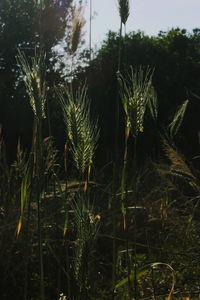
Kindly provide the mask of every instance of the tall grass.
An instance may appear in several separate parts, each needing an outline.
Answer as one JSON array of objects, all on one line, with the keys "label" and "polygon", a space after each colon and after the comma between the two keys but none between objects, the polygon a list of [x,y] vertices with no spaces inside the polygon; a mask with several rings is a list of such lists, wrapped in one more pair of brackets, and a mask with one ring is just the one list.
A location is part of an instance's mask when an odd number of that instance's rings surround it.
[{"label": "tall grass", "polygon": [[[22,217],[25,203],[27,202],[28,195],[28,191],[30,188],[30,175],[32,183],[34,192],[33,193],[36,200],[37,206],[37,216],[38,238],[38,243],[40,267],[40,299],[45,300],[44,280],[44,271],[42,242],[42,229],[41,206],[41,196],[44,186],[44,146],[42,134],[42,120],[47,117],[45,113],[46,93],[45,66],[44,62],[44,58],[36,55],[31,61],[30,65],[25,55],[19,51],[18,59],[19,65],[20,63],[23,78],[29,98],[31,107],[33,111],[34,117],[33,141],[32,144],[32,159],[30,156],[30,163],[33,167],[27,166],[25,176],[21,186],[21,213],[19,222],[17,230],[17,234],[19,234],[21,229]],[[32,174],[29,173],[32,168]]]},{"label": "tall grass", "polygon": [[[103,170],[101,177],[95,178],[95,155],[100,135],[98,120],[93,115],[85,84],[81,85],[75,90],[73,86],[73,69],[70,83],[64,88],[56,88],[56,96],[62,110],[65,133],[64,165],[58,162],[58,152],[55,147],[53,137],[44,135],[43,126],[46,114],[47,92],[45,56],[37,55],[30,59],[20,50],[17,60],[19,65],[34,119],[31,153],[24,151],[19,139],[16,151],[16,160],[10,166],[6,159],[6,149],[2,138],[0,138],[0,179],[1,183],[0,196],[0,224],[2,232],[0,236],[0,262],[3,267],[3,283],[6,288],[2,295],[3,299],[11,299],[8,283],[18,286],[24,285],[17,299],[59,299],[80,300],[137,299],[166,299],[171,300],[174,292],[180,293],[180,287],[185,289],[184,280],[188,282],[187,274],[183,273],[183,267],[187,259],[187,266],[194,278],[192,284],[199,288],[198,257],[195,253],[199,245],[198,219],[199,215],[199,186],[198,173],[179,152],[171,141],[176,135],[182,123],[188,102],[184,102],[175,115],[169,127],[170,139],[163,138],[163,150],[169,161],[167,166],[148,162],[143,175],[137,163],[137,138],[145,129],[145,114],[149,112],[155,121],[158,113],[156,93],[152,85],[153,69],[147,68],[130,69],[121,74],[121,44],[119,48],[118,67],[119,98],[121,99],[124,112],[124,152],[122,158],[117,155],[114,161],[113,173],[106,183],[107,173]],[[72,60],[72,70],[74,57],[81,42],[82,28],[84,24],[82,17],[82,8],[72,10],[72,29],[69,35],[68,53]],[[119,4],[120,20],[120,42],[122,37],[122,26],[126,24],[129,14],[129,1],[121,0]],[[175,177],[188,184],[195,196],[185,195],[179,182],[174,181]],[[182,281],[176,291],[174,269]],[[116,126],[119,126],[119,103],[117,102],[117,111]],[[165,260],[161,263],[151,263],[161,259]],[[116,142],[116,153],[120,150]],[[157,271],[164,266],[161,274]],[[130,148],[134,140],[134,149]],[[39,278],[40,284],[39,289],[37,282]]]},{"label": "tall grass", "polygon": [[[2,138],[0,144],[1,215],[1,228],[3,232],[3,241],[6,245],[7,264],[4,272],[5,278],[11,281],[10,268],[17,264],[17,273],[24,276],[23,290],[21,294],[24,299],[49,299],[52,289],[58,300],[61,289],[68,299],[91,299],[100,300],[112,298],[114,293],[120,299],[142,299],[150,295],[158,299],[162,294],[171,299],[175,287],[169,291],[169,285],[171,278],[165,269],[161,279],[155,262],[152,273],[144,268],[151,261],[156,261],[163,256],[166,264],[170,261],[175,269],[180,269],[173,257],[177,258],[181,254],[175,252],[172,243],[173,230],[181,231],[181,236],[185,235],[184,248],[188,249],[187,243],[192,243],[193,248],[197,239],[197,223],[198,205],[190,205],[180,204],[185,213],[178,212],[173,193],[180,197],[176,190],[172,177],[179,177],[190,186],[195,193],[199,192],[198,177],[192,167],[168,140],[163,139],[164,151],[170,162],[160,170],[159,177],[153,170],[147,177],[147,184],[144,176],[139,178],[140,170],[138,170],[137,157],[132,160],[131,138],[136,140],[145,128],[144,118],[148,108],[155,120],[157,113],[156,95],[152,86],[152,69],[145,72],[142,68],[135,70],[131,69],[129,74],[119,74],[120,94],[124,109],[125,119],[125,129],[124,154],[121,163],[120,181],[115,191],[106,189],[104,179],[97,184],[98,177],[94,179],[95,154],[100,133],[96,119],[92,118],[92,113],[87,95],[87,89],[85,85],[74,91],[70,88],[57,89],[57,97],[61,106],[65,126],[66,142],[65,152],[69,152],[69,157],[62,167],[66,172],[68,159],[72,159],[71,168],[61,177],[59,173],[60,166],[57,160],[57,153],[52,137],[45,137],[42,130],[45,113],[46,94],[43,73],[37,64],[42,61],[37,57],[31,62],[21,53],[17,61],[23,65],[22,72],[34,117],[34,126],[31,153],[24,152],[22,146],[18,141],[16,160],[10,167],[6,160],[4,145]],[[32,295],[38,279],[40,279],[40,294]],[[23,268],[15,257],[16,253],[23,253]],[[106,204],[110,197],[117,200],[109,210]],[[173,122],[174,128],[180,127],[179,118]],[[187,198],[185,203],[194,203],[197,199]],[[6,229],[12,237],[6,242]],[[148,231],[149,235],[145,243],[144,232]],[[181,225],[179,230],[174,221]],[[77,172],[70,173],[73,167]],[[168,198],[164,200],[164,191]],[[121,212],[117,211],[120,204]],[[111,224],[114,216],[115,223]],[[34,68],[36,60],[36,71]]]},{"label": "tall grass", "polygon": [[[147,105],[150,103],[152,110],[156,113],[156,101],[155,97],[152,102],[152,71],[148,67],[145,73],[141,66],[138,70],[134,70],[131,66],[129,73],[124,76],[120,73],[118,75],[118,79],[120,87],[120,92],[122,103],[124,108],[125,116],[125,133],[123,165],[122,169],[121,180],[121,210],[123,218],[123,224],[124,230],[128,231],[127,216],[127,195],[128,173],[127,167],[128,161],[128,141],[130,134],[134,137],[134,160],[133,167],[136,173],[137,164],[136,163],[136,143],[137,137],[139,133],[143,132],[143,127],[144,117]],[[129,293],[129,298],[132,299],[131,292],[130,273],[131,273],[129,257],[129,243],[127,238],[126,248],[127,258],[128,275]],[[136,247],[136,220],[134,216],[135,235],[135,260],[137,256]],[[136,267],[136,261],[135,264],[135,299],[137,298]],[[135,209],[136,211],[137,201],[135,198]],[[136,191],[137,187],[135,186],[132,188]],[[136,198],[136,192],[135,195]]]},{"label": "tall grass", "polygon": [[[112,192],[113,196],[111,202],[111,206],[113,210],[116,205],[118,199],[117,199],[116,195],[118,191],[120,166],[119,159],[120,161],[119,148],[119,120],[120,120],[119,116],[120,104],[119,93],[117,93],[116,98],[114,109],[114,129],[115,127],[114,134],[115,135],[114,139],[115,155],[113,163],[113,181]],[[129,1],[125,0],[124,1],[118,0],[118,4],[120,20],[119,38],[118,53],[118,67],[117,74],[120,72],[121,68],[121,63],[122,57],[121,59],[122,43],[122,32],[123,24],[125,27],[129,14]],[[112,216],[113,230],[113,236],[114,236],[112,245],[113,251],[112,255],[113,259],[112,263],[113,267],[112,272],[112,277],[113,297],[114,297],[115,286],[116,282],[116,272],[117,254],[116,239],[115,241],[116,231],[116,218],[114,214],[114,212]]]},{"label": "tall grass", "polygon": [[[56,91],[61,105],[66,132],[66,141],[72,156],[74,164],[79,174],[79,187],[77,195],[71,205],[73,212],[75,225],[77,229],[75,246],[73,267],[74,273],[74,277],[80,290],[81,299],[87,299],[89,286],[90,264],[92,258],[91,254],[92,250],[92,244],[96,237],[98,220],[93,213],[92,204],[90,204],[90,193],[88,189],[88,184],[90,180],[92,166],[99,136],[99,130],[97,121],[92,120],[90,106],[90,102],[87,96],[87,87],[84,85],[75,92],[72,91],[72,85],[71,88],[60,89]],[[85,181],[84,188],[84,194],[81,190],[81,185],[83,180]]]}]

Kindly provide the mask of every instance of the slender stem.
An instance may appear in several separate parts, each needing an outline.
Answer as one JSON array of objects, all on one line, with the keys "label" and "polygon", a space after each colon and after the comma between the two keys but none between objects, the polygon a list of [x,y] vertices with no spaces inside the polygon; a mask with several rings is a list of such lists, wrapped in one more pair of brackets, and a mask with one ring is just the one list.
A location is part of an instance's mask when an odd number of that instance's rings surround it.
[{"label": "slender stem", "polygon": [[[26,242],[26,249],[25,258],[26,256],[25,265],[25,278],[24,295],[24,300],[27,300],[28,294],[28,272],[29,258],[29,254],[30,250],[29,243],[30,233],[29,229],[30,221],[30,214],[31,204],[31,200],[30,201],[29,199],[28,206],[28,213],[27,217],[26,234],[26,238],[25,236]],[[30,195],[30,200],[31,198],[31,196]]]},{"label": "slender stem", "polygon": [[129,248],[128,225],[127,218],[128,220],[127,211],[127,172],[128,146],[128,140],[130,132],[130,127],[126,126],[125,131],[125,148],[124,152],[123,169],[122,173],[121,192],[121,197],[123,208],[124,228],[124,230],[126,234],[126,256],[128,275],[128,288],[129,298],[130,300],[132,299],[131,292],[131,283],[130,279],[131,271],[129,253]]},{"label": "slender stem", "polygon": [[[116,175],[118,172],[116,166],[119,160],[118,153],[119,147],[118,143],[119,133],[119,104],[120,98],[118,93],[116,97],[115,114],[115,154],[116,152],[114,171]],[[120,23],[119,46],[118,49],[118,68],[117,73],[119,73],[121,68],[121,51],[122,33],[122,20]]]},{"label": "slender stem", "polygon": [[[116,224],[115,209],[117,201],[116,193],[118,186],[118,164],[119,152],[118,154],[119,149],[118,145],[119,131],[119,97],[118,93],[116,98],[115,113],[115,158],[113,166],[113,176],[114,180],[113,185],[113,192],[114,194],[111,205],[112,211],[113,234],[112,251],[112,283],[113,299],[115,299],[115,294],[116,274],[116,262],[117,258],[116,251]],[[118,72],[120,71],[121,59],[121,47],[122,27],[122,20],[120,23],[120,33],[119,42],[118,63]]]},{"label": "slender stem", "polygon": [[[66,266],[69,271],[70,269],[70,263],[69,248],[69,242],[66,246]],[[67,293],[70,300],[71,298],[71,285],[70,278],[71,277],[67,276]]]},{"label": "slender stem", "polygon": [[91,61],[91,57],[92,43],[92,0],[90,0],[90,22],[89,37],[89,56],[90,54],[89,58],[90,63]]},{"label": "slender stem", "polygon": [[126,185],[127,161],[128,145],[128,141],[130,130],[130,128],[126,126],[125,131],[125,144],[124,153],[123,164],[121,180],[121,208],[124,222],[124,231],[126,228],[126,209],[127,211],[126,202],[125,204],[127,197],[127,183]]},{"label": "slender stem", "polygon": [[[135,300],[137,300],[137,249],[136,245],[137,239],[136,234],[137,236],[137,225],[136,218],[137,200],[137,195],[136,186],[135,188],[135,201],[134,218],[134,296]],[[136,155],[137,141],[137,137],[135,137],[134,144],[134,157],[133,166],[136,173]]]},{"label": "slender stem", "polygon": [[124,26],[124,38],[123,51],[124,55],[123,56],[123,61],[125,66],[127,66],[127,43],[126,38],[127,40],[126,31],[126,23]]},{"label": "slender stem", "polygon": [[[59,212],[58,214],[59,209],[59,205],[58,202],[55,208],[56,209],[55,216],[55,240],[58,240],[59,234]],[[59,295],[61,284],[61,268],[59,267],[57,271],[57,291],[58,295]],[[61,247],[58,246],[58,243],[56,243],[55,246],[55,251],[56,255],[58,252],[58,257],[61,257]],[[56,180],[54,180],[53,187],[54,200],[55,199],[56,199],[57,194],[56,191]],[[56,179],[55,177],[54,175],[54,179]]]},{"label": "slender stem", "polygon": [[112,215],[113,232],[112,249],[112,288],[113,296],[113,300],[115,299],[115,292],[116,276],[116,257],[117,259],[116,254],[116,219],[114,209]]},{"label": "slender stem", "polygon": [[118,72],[120,72],[121,68],[121,55],[122,41],[122,20],[120,23],[119,41],[118,56]]},{"label": "slender stem", "polygon": [[39,239],[38,241],[39,251],[40,269],[40,299],[43,300],[45,299],[44,284],[44,276],[43,259],[42,241],[41,220],[41,205],[40,192],[38,192],[37,195],[38,214],[38,235]]},{"label": "slender stem", "polygon": [[40,5],[39,10],[39,45],[40,53],[42,53],[43,47],[43,41],[42,26],[42,5],[43,3],[42,2],[44,1],[40,0],[40,4],[38,5]]},{"label": "slender stem", "polygon": [[47,106],[46,105],[47,109],[47,115],[48,129],[48,133],[50,137],[52,135],[51,131],[51,127],[50,114],[50,112],[49,101],[48,98],[46,102]]},{"label": "slender stem", "polygon": [[126,260],[127,264],[128,276],[128,286],[129,300],[132,300],[131,289],[131,282],[130,278],[131,272],[130,262],[129,251],[129,247],[128,232],[128,227],[126,227],[126,236],[127,234],[126,239]]},{"label": "slender stem", "polygon": [[155,284],[154,279],[154,275],[153,266],[151,269],[151,277],[152,281],[153,295],[153,300],[156,300],[157,299],[156,295]]},{"label": "slender stem", "polygon": [[39,253],[40,269],[40,300],[45,300],[44,281],[44,271],[43,260],[42,239],[42,232],[41,228],[42,224],[41,219],[41,200],[42,180],[42,162],[43,158],[42,156],[43,152],[42,137],[42,123],[41,119],[35,119],[35,129],[36,137],[34,145],[33,144],[35,155],[35,187],[36,191],[37,207],[37,216],[38,236],[38,249]]}]

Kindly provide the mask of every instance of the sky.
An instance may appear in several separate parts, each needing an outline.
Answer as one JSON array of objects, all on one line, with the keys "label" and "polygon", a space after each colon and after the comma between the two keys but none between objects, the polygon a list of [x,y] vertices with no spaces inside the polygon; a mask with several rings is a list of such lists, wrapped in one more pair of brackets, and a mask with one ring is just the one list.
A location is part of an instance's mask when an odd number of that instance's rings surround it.
[{"label": "sky", "polygon": [[[130,4],[130,15],[127,24],[127,32],[140,30],[149,35],[157,35],[160,30],[165,31],[169,30],[169,29],[178,27],[186,29],[191,32],[193,28],[200,28],[200,0],[129,0]],[[118,0],[92,0],[92,13],[93,17],[92,24],[92,47],[99,46],[106,37],[106,33],[110,30],[114,31],[118,31],[119,29],[120,22],[118,10]],[[89,34],[89,22],[87,22],[85,26],[85,35],[86,41]],[[85,16],[86,20],[89,20],[89,6],[85,12]]]}]

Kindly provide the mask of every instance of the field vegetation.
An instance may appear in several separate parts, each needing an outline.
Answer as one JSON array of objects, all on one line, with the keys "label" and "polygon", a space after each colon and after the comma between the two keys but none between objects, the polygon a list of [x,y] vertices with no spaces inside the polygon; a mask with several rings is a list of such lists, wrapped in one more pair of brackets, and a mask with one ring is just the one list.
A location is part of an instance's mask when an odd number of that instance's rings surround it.
[{"label": "field vegetation", "polygon": [[148,37],[142,32],[123,34],[129,14],[129,0],[119,0],[119,33],[109,32],[100,49],[95,54],[91,48],[81,51],[84,22],[83,14],[84,1],[22,0],[1,0],[0,7],[0,116],[0,255],[1,280],[0,299],[5,300],[79,300],[200,299],[200,231],[199,122],[200,100],[200,30],[195,28],[191,34],[179,28],[164,32],[155,37]]}]

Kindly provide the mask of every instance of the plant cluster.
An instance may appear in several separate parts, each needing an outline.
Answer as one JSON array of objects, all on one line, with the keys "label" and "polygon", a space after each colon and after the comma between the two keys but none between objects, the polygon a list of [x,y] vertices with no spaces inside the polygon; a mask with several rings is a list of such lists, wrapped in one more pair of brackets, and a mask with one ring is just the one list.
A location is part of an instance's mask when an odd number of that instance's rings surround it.
[{"label": "plant cluster", "polygon": [[[15,157],[10,163],[7,158],[7,151],[2,132],[0,132],[0,240],[1,300],[19,299],[30,300],[78,300],[187,299],[200,298],[199,237],[199,193],[200,189],[199,172],[196,162],[199,156],[190,161],[180,152],[176,142],[190,104],[190,99],[183,102],[177,109],[172,119],[164,129],[158,125],[159,110],[158,99],[153,83],[154,69],[149,66],[142,66],[121,68],[122,56],[122,25],[125,25],[129,15],[129,1],[119,0],[119,10],[121,22],[117,55],[118,65],[116,76],[117,94],[114,105],[115,123],[115,147],[112,151],[112,159],[102,167],[98,167],[98,157],[96,153],[101,142],[101,130],[98,117],[94,115],[92,103],[89,99],[87,83],[80,84],[74,72],[73,60],[81,40],[81,32],[84,22],[81,15],[82,1],[78,10],[74,7],[66,7],[70,12],[68,21],[72,22],[68,36],[68,51],[72,61],[69,80],[50,87],[48,83],[48,75],[47,58],[42,27],[38,29],[41,41],[36,43],[33,56],[19,50],[15,60],[20,75],[16,81],[16,89],[24,84],[26,98],[32,112],[33,123],[30,149],[25,149],[19,137]],[[146,118],[151,119],[153,131],[159,136],[159,143],[162,148],[162,155],[155,160],[147,155],[140,161],[140,137],[147,128]],[[65,141],[61,152],[57,150],[55,140],[52,134],[52,112],[47,104],[50,96],[56,103],[64,132]],[[50,11],[55,5],[54,1],[39,1],[40,18],[48,7]],[[120,134],[119,125],[120,117],[123,122],[123,135]],[[48,134],[45,128],[47,119],[48,125]],[[8,1],[4,0],[5,9]]]}]

